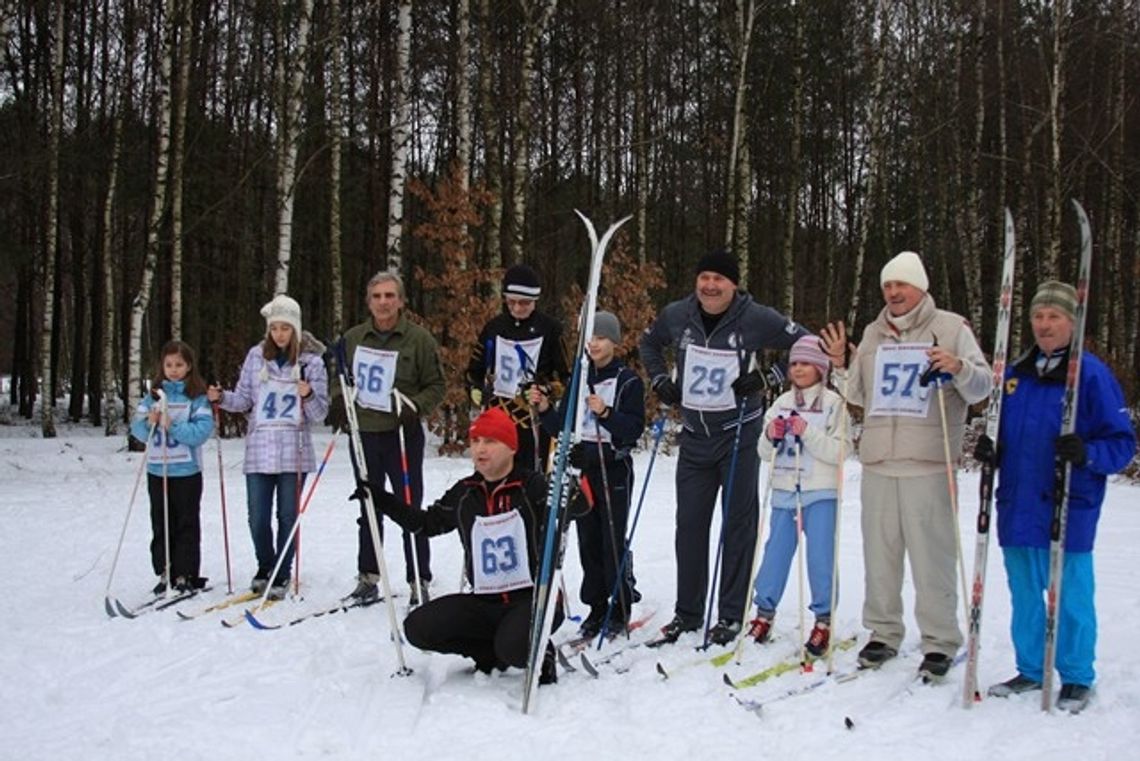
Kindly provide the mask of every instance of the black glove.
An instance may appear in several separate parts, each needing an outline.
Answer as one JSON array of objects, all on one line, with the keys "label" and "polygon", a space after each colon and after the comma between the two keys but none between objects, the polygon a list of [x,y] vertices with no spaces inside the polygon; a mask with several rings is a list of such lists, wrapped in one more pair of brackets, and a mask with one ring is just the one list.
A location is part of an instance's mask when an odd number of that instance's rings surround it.
[{"label": "black glove", "polygon": [[998,458],[996,448],[992,439],[987,435],[983,433],[978,439],[973,452],[974,459],[981,464],[996,467],[998,463]]},{"label": "black glove", "polygon": [[339,398],[329,405],[325,420],[325,424],[330,426],[334,433],[339,433],[348,429],[347,413],[342,399]]},{"label": "black glove", "polygon": [[658,381],[653,388],[660,402],[666,405],[673,406],[681,402],[682,395],[680,390],[672,379],[665,377]]},{"label": "black glove", "polygon": [[1087,462],[1086,448],[1083,441],[1075,432],[1058,437],[1055,441],[1055,453],[1058,458],[1068,462],[1077,467],[1083,467]]},{"label": "black glove", "polygon": [[585,444],[579,442],[571,447],[568,457],[569,464],[574,468],[581,470],[585,468],[587,464],[587,453]]},{"label": "black glove", "polygon": [[764,376],[759,370],[753,370],[738,377],[732,384],[733,391],[738,398],[748,397],[749,396],[763,390],[767,387],[767,382]]}]

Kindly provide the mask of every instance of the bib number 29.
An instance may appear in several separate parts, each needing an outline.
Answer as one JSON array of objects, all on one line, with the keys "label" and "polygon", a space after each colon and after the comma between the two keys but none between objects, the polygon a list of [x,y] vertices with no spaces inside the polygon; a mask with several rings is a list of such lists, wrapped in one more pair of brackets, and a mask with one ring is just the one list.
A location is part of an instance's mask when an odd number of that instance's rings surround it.
[{"label": "bib number 29", "polygon": [[692,369],[693,379],[688,389],[689,393],[696,396],[702,396],[706,395],[715,397],[723,393],[725,387],[726,373],[725,368],[717,367],[711,369],[700,365],[694,365]]}]

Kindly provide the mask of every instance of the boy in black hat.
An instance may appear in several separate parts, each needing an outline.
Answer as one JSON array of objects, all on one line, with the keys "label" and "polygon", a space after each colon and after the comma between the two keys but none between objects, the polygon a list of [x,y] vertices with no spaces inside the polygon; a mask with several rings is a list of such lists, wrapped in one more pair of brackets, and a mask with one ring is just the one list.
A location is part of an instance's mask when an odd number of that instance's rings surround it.
[{"label": "boy in black hat", "polygon": [[473,404],[480,408],[500,407],[512,417],[518,430],[518,449],[515,456],[515,464],[540,473],[545,471],[544,455],[549,450],[549,436],[532,424],[532,412],[523,392],[530,384],[537,383],[548,387],[557,395],[569,374],[562,342],[562,325],[536,308],[541,289],[537,273],[529,266],[519,264],[506,269],[502,285],[504,311],[488,322],[480,333],[466,372],[468,391]]}]

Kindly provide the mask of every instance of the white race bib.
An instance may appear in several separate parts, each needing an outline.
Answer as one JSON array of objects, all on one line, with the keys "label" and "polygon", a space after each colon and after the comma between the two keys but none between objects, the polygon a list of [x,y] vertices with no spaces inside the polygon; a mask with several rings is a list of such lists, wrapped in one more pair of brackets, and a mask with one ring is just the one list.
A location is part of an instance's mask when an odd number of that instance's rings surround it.
[{"label": "white race bib", "polygon": [[278,379],[269,379],[261,386],[258,401],[258,409],[257,424],[259,428],[297,428],[301,423],[301,404],[299,398],[297,383]]},{"label": "white race bib", "polygon": [[356,402],[363,407],[384,412],[393,411],[392,396],[399,352],[391,350],[382,350],[359,346],[355,350],[353,358],[353,367],[355,371]]},{"label": "white race bib", "polygon": [[[147,451],[148,463],[161,465],[164,461],[168,464],[192,462],[192,454],[189,446],[180,442],[163,430],[161,424],[155,427],[150,446]],[[171,424],[184,423],[189,420],[189,402],[168,403],[167,409]]]},{"label": "white race bib", "polygon": [[474,592],[478,594],[499,593],[533,586],[528,560],[528,548],[524,521],[517,509],[506,513],[489,516],[476,516],[471,530],[471,549],[473,557]]},{"label": "white race bib", "polygon": [[929,343],[905,343],[901,344],[883,344],[877,348],[874,366],[873,393],[869,414],[873,416],[899,416],[925,418],[928,412],[930,399],[930,389],[920,386],[919,379],[929,363],[926,351],[933,345]]},{"label": "white race bib", "polygon": [[[796,459],[795,454],[795,437],[789,432],[783,443],[783,447],[778,449],[773,465],[777,472],[795,474]],[[826,414],[822,411],[813,411],[795,410],[796,414],[804,419],[809,427],[817,427],[822,431],[826,425]],[[814,458],[804,447],[800,454],[800,473],[802,479],[811,475],[814,464]],[[787,407],[780,410],[779,415],[787,420],[791,420],[793,407]]]},{"label": "white race bib", "polygon": [[534,375],[543,342],[543,337],[520,341],[497,337],[494,357],[495,371],[493,389],[494,395],[505,398],[512,398],[516,396],[520,383]]},{"label": "white race bib", "polygon": [[[594,442],[612,442],[612,434],[606,427],[602,426],[596,416],[587,404],[583,404],[579,413],[579,423],[578,430],[582,440]],[[605,403],[608,408],[613,406],[616,391],[617,381],[616,377],[594,384],[594,391]]]},{"label": "white race bib", "polygon": [[740,374],[740,359],[737,352],[729,350],[720,350],[690,345],[685,351],[682,398],[682,406],[689,409],[712,412],[734,409],[737,405],[731,386]]}]

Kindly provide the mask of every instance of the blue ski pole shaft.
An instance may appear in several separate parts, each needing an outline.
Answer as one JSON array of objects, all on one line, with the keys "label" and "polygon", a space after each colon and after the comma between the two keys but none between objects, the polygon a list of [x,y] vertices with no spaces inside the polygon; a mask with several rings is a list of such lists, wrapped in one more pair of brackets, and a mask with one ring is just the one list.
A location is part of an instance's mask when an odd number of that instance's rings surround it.
[{"label": "blue ski pole shaft", "polygon": [[743,398],[740,402],[727,481],[722,490],[722,522],[715,560],[709,588],[702,648],[707,648],[709,644],[709,634],[711,627],[712,610],[719,578],[728,517],[735,478],[736,467],[739,456],[739,449],[744,416],[747,405],[747,400]]},{"label": "blue ski pole shaft", "polygon": [[608,603],[597,645],[598,650],[602,647],[619,587],[623,581],[632,549],[632,543],[636,530],[646,494],[649,481],[662,437],[665,421],[667,417],[667,410],[663,410],[653,424],[653,444],[650,457],[639,498],[625,543],[615,582]]}]

